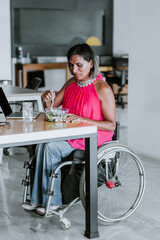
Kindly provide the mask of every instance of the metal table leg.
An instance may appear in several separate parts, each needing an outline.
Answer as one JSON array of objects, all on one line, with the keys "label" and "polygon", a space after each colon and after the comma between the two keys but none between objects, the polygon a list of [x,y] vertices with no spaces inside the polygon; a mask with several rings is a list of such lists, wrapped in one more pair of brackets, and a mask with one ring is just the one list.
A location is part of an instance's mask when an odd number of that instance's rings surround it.
[{"label": "metal table leg", "polygon": [[86,229],[84,235],[88,238],[95,238],[99,237],[98,226],[98,222],[97,213],[98,209],[97,204],[97,134],[93,134],[90,138],[86,138],[85,143],[86,149],[85,154],[85,159],[86,179],[86,217],[85,221],[86,225]]}]

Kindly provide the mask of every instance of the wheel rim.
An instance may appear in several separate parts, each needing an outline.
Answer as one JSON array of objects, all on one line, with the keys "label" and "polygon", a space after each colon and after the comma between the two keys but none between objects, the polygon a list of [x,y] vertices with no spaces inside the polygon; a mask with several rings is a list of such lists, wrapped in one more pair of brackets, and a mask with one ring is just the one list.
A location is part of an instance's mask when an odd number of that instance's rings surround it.
[{"label": "wheel rim", "polygon": [[113,155],[112,156],[118,152],[119,156],[120,156],[118,166],[115,174],[113,169],[113,175],[116,174],[111,179],[111,175],[109,179],[118,185],[113,188],[108,188],[105,181],[98,189],[98,215],[100,220],[111,222],[118,221],[122,220],[126,218],[135,211],[141,201],[144,190],[144,171],[139,159],[134,153],[127,149],[122,147],[114,147],[106,153],[102,154],[98,161],[98,165],[104,161],[109,155]]},{"label": "wheel rim", "polygon": [[[139,158],[134,152],[127,147],[119,144],[110,144],[110,146],[103,146],[99,149],[98,154],[98,163],[97,161],[98,169],[98,219],[103,223],[112,223],[117,222],[126,218],[132,214],[136,209],[141,201],[144,193],[145,185],[145,175],[143,167]],[[112,170],[114,176],[109,176],[109,181],[116,183],[116,187],[110,189],[106,183],[105,176],[105,171],[103,166],[105,161],[104,159],[109,158],[108,156],[114,156],[117,151],[120,156],[119,164],[115,175],[114,175],[115,171]],[[85,206],[85,200],[83,199],[85,195],[85,188],[83,184],[83,194],[81,191],[81,199],[84,206]],[[85,179],[85,174],[82,179]],[[118,178],[115,177],[118,176]]]}]

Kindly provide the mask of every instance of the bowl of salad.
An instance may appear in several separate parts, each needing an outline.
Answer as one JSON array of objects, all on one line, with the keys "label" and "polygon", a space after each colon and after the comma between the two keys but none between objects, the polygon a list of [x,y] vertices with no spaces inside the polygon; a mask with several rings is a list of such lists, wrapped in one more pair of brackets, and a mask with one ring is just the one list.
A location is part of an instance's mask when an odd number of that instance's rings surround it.
[{"label": "bowl of salad", "polygon": [[46,120],[50,122],[64,122],[67,116],[67,114],[69,111],[69,109],[63,108],[59,108],[54,107],[50,108],[46,108],[45,110]]}]

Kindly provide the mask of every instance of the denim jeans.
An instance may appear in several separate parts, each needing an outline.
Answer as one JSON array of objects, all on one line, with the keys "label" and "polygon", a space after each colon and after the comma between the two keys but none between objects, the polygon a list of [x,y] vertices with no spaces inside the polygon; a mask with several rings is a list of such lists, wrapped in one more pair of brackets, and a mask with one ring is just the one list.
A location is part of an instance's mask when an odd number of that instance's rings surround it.
[{"label": "denim jeans", "polygon": [[[57,141],[59,142],[54,142],[38,144],[36,148],[36,164],[34,180],[31,199],[31,204],[39,204],[43,207],[45,207],[47,203],[48,195],[44,192],[50,187],[51,179],[49,176],[50,171],[55,169],[60,163],[61,162],[61,158],[67,157],[72,151],[76,150],[75,148],[71,147],[71,145],[66,141]],[[54,194],[51,200],[51,205],[57,206],[62,204],[61,185],[61,172],[59,169],[58,175],[59,173],[59,177],[55,179],[54,189]]]}]

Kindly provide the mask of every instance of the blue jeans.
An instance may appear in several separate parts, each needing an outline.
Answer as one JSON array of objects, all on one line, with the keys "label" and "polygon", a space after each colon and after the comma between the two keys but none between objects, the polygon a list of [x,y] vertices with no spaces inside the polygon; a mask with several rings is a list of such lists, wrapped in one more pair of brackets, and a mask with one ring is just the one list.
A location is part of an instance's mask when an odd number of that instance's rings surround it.
[{"label": "blue jeans", "polygon": [[[31,199],[31,204],[39,204],[43,207],[45,207],[47,203],[48,195],[44,192],[50,187],[51,179],[49,176],[50,171],[55,169],[60,163],[61,162],[61,158],[67,157],[72,151],[76,150],[75,148],[71,147],[71,145],[66,141],[60,141],[58,142],[54,142],[38,144],[36,148],[36,164],[34,180]],[[54,190],[54,195],[51,199],[51,205],[57,206],[62,204],[61,185],[61,172],[59,169],[58,175],[59,173],[59,177],[55,179]]]}]

